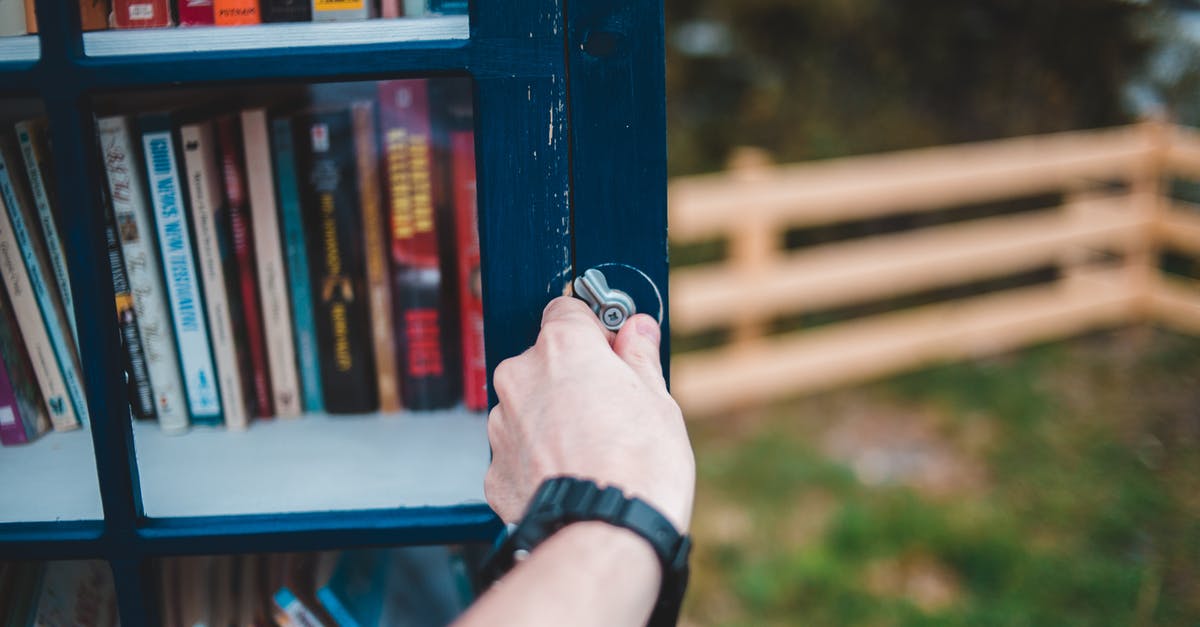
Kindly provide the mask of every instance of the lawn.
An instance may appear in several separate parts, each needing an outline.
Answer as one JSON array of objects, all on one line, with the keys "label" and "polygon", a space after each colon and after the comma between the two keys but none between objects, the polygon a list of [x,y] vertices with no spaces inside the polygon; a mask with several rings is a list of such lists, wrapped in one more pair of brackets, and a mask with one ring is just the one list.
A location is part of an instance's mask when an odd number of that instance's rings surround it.
[{"label": "lawn", "polygon": [[1200,340],[1141,329],[1095,335],[974,362],[937,367],[872,384],[690,424],[698,462],[699,488],[693,532],[697,543],[684,625],[1200,625]]}]

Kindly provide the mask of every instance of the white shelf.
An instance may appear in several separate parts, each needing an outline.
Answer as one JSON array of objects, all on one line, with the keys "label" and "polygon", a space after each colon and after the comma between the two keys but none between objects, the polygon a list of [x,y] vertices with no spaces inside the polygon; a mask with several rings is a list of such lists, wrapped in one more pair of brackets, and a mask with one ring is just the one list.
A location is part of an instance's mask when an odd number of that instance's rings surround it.
[{"label": "white shelf", "polygon": [[29,61],[36,61],[40,56],[40,38],[35,35],[26,35],[24,36],[14,36],[0,37],[0,62]]},{"label": "white shelf", "polygon": [[261,49],[283,47],[296,48],[337,45],[354,45],[422,41],[467,39],[469,35],[469,19],[464,15],[397,19],[376,19],[352,22],[298,23],[283,23],[222,27],[178,27],[151,29],[107,30],[83,33],[85,54],[94,57]]},{"label": "white shelf", "polygon": [[91,433],[83,428],[74,431],[62,433],[47,433],[31,444],[0,448],[0,523],[94,520],[102,520],[103,512],[99,491]]},{"label": "white shelf", "polygon": [[144,512],[153,518],[440,506],[484,502],[483,479],[490,459],[485,416],[459,409],[448,411],[355,416],[311,415],[296,419],[278,419],[256,422],[245,432],[197,427],[182,435],[166,435],[153,423],[135,423],[134,430]]}]

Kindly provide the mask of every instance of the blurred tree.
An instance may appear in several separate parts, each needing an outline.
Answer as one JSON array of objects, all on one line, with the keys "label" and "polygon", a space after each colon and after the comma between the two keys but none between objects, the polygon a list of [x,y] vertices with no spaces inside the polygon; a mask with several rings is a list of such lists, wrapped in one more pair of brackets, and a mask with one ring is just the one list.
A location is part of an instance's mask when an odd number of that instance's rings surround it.
[{"label": "blurred tree", "polygon": [[672,174],[720,169],[731,147],[757,145],[772,151],[782,162],[1123,123],[1131,117],[1122,106],[1122,90],[1148,51],[1148,38],[1137,19],[1150,8],[1130,0],[793,0],[666,0],[668,43],[668,104]]}]

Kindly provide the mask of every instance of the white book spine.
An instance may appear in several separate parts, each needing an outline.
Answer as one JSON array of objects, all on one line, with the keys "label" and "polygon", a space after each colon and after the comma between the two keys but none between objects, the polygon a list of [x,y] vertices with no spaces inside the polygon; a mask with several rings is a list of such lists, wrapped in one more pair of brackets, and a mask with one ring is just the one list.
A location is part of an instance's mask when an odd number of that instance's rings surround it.
[{"label": "white book spine", "polygon": [[65,255],[62,246],[54,215],[47,179],[42,171],[42,166],[49,155],[44,151],[46,129],[44,123],[32,121],[24,121],[16,124],[17,133],[41,227],[50,264],[59,288],[59,292],[75,346],[78,347],[78,334],[72,293]]},{"label": "white book spine", "polygon": [[25,8],[24,0],[0,0],[0,36],[24,35],[27,31]]},{"label": "white book spine", "polygon": [[220,421],[221,407],[207,329],[203,316],[203,303],[182,201],[182,188],[172,135],[169,130],[147,130],[141,134],[148,182],[167,287],[167,293],[172,315],[192,422],[215,423]]},{"label": "white book spine", "polygon": [[58,432],[78,427],[78,422],[39,310],[28,281],[28,276],[8,214],[8,204],[12,200],[9,194],[0,195],[0,273],[12,304],[17,326],[30,357],[36,379],[54,428]]},{"label": "white book spine", "polygon": [[0,149],[0,191],[5,197],[10,225],[24,262],[30,288],[40,309],[43,325],[58,363],[70,403],[79,422],[86,426],[89,422],[85,391],[74,347],[67,337],[66,326],[60,303],[53,289],[48,283],[43,269],[46,256],[41,244],[32,234],[29,224],[36,220],[27,202],[22,202],[15,187],[15,174],[9,166],[13,159]]},{"label": "white book spine", "polygon": [[250,109],[242,112],[241,119],[258,280],[274,406],[277,415],[282,417],[297,416],[301,414],[301,399],[288,290],[288,279],[283,259],[271,151],[265,109]]},{"label": "white book spine", "polygon": [[196,241],[199,269],[205,292],[205,301],[218,377],[221,400],[226,424],[231,429],[242,430],[248,426],[249,417],[240,365],[234,335],[220,242],[217,230],[217,214],[220,209],[221,190],[211,123],[183,125],[179,131],[183,149],[184,169],[190,201],[190,214]]},{"label": "white book spine", "polygon": [[178,433],[187,429],[188,421],[174,335],[165,298],[165,292],[146,192],[141,180],[139,163],[129,120],[123,116],[98,119],[99,139],[129,283],[151,384],[156,403],[156,412],[160,426],[165,432]]}]

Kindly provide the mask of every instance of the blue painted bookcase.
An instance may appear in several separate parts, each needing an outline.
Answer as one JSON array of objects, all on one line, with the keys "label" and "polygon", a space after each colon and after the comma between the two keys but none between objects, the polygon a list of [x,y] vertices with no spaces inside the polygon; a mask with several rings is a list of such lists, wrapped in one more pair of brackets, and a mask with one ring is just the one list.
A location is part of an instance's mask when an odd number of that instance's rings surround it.
[{"label": "blue painted bookcase", "polygon": [[[77,4],[72,0],[37,0],[41,54],[0,58],[0,100],[38,99],[51,123],[51,143],[74,292],[103,518],[92,521],[4,523],[0,525],[0,559],[103,559],[114,570],[122,623],[135,626],[159,624],[150,561],[164,555],[320,550],[378,545],[425,544],[490,540],[501,525],[485,505],[323,512],[156,518],[144,514],[122,371],[102,219],[97,193],[103,176],[97,163],[92,104],[95,95],[178,86],[259,85],[269,90],[272,83],[366,80],[420,76],[469,75],[474,81],[477,167],[487,352],[490,373],[498,362],[525,349],[535,338],[543,305],[585,268],[609,268],[610,282],[633,293],[640,310],[666,313],[667,277],[663,20],[661,3],[628,0],[474,0],[458,34],[423,31],[422,22],[365,24],[360,37],[343,25],[314,24],[266,41],[225,28],[219,41],[177,31],[81,33]],[[164,34],[177,36],[178,47],[138,46]],[[643,288],[646,277],[658,287],[661,298]]]}]

